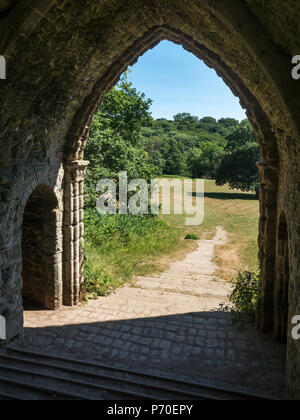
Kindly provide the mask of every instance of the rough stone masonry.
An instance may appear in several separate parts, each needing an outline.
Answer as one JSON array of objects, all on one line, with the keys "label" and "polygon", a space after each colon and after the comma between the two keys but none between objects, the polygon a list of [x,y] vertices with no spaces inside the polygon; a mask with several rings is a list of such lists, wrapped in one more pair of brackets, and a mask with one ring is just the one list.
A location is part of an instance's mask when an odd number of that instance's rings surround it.
[{"label": "rough stone masonry", "polygon": [[[240,100],[258,135],[261,152],[260,172],[261,196],[259,239],[262,280],[256,323],[260,330],[274,333],[275,340],[284,340],[288,332],[287,382],[294,397],[300,399],[300,342],[291,338],[291,318],[300,313],[300,82],[292,77],[292,57],[300,54],[300,3],[292,0],[126,0],[0,0],[0,53],[6,60],[6,80],[0,80],[0,314],[6,319],[7,342],[21,335],[23,323],[22,291],[25,298],[38,300],[45,308],[55,309],[62,305],[77,305],[82,284],[83,190],[85,168],[84,149],[92,117],[103,96],[118,80],[123,71],[141,55],[164,39],[180,44],[214,69]],[[34,295],[29,279],[37,278],[37,289]]]}]

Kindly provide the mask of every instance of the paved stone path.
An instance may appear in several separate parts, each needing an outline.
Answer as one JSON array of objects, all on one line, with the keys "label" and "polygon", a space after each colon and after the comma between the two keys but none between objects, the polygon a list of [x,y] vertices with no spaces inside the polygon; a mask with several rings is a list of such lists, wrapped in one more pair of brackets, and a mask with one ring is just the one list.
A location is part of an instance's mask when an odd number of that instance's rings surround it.
[{"label": "paved stone path", "polygon": [[[203,311],[218,308],[220,303],[228,301],[228,297],[232,289],[231,285],[219,278],[217,278],[215,274],[218,267],[213,261],[215,248],[216,245],[224,245],[227,241],[227,234],[222,228],[218,227],[216,235],[212,240],[206,240],[198,241],[198,246],[197,250],[187,255],[183,261],[179,261],[171,264],[169,269],[160,276],[152,277],[137,277],[136,286],[148,290],[154,290],[170,292],[176,292],[182,294],[188,294],[203,298],[197,301],[197,309]],[[187,298],[184,308],[189,311],[189,301]]]},{"label": "paved stone path", "polygon": [[234,322],[230,315],[218,310],[220,303],[225,302],[231,289],[230,285],[215,276],[217,266],[213,263],[214,249],[216,245],[226,243],[227,236],[223,229],[218,228],[214,240],[199,241],[197,250],[187,255],[185,259],[172,264],[167,271],[156,277],[138,277],[134,286],[126,285],[107,298],[101,298],[75,308],[64,308],[57,312],[41,311],[25,312],[25,344],[29,347],[59,354],[70,354],[84,360],[90,359],[142,370],[171,373],[176,376],[214,383],[232,385],[237,388],[253,389],[257,392],[270,393],[275,396],[282,395],[284,388],[284,347],[272,341],[270,337],[257,332],[252,324],[245,322]]}]

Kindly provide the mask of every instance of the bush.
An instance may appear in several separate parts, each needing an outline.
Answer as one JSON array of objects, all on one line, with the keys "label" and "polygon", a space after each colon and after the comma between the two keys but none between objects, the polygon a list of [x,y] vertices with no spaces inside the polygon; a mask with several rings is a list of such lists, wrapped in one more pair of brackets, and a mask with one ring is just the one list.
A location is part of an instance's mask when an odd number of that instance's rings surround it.
[{"label": "bush", "polygon": [[111,277],[102,266],[94,266],[89,258],[85,257],[84,277],[83,296],[83,300],[87,301],[90,299],[96,299],[101,296],[107,296],[111,293],[112,289],[112,279]]},{"label": "bush", "polygon": [[256,308],[259,292],[260,277],[259,273],[255,272],[243,271],[245,272],[239,272],[237,278],[233,282],[235,286],[234,290],[230,297],[230,301],[231,305],[227,306],[221,305],[223,309],[227,310],[239,316],[245,316],[249,317],[254,318],[256,310]]},{"label": "bush", "polygon": [[180,236],[180,231],[170,226],[159,217],[150,215],[141,216],[123,215],[99,215],[96,209],[87,209],[85,213],[85,281],[83,295],[85,300],[99,296],[106,296],[136,275],[147,275],[161,268],[155,263],[159,256],[171,253]]},{"label": "bush", "polygon": [[125,246],[134,241],[138,238],[152,235],[153,233],[165,231],[167,227],[164,221],[157,217],[152,215],[122,215],[118,214],[114,215],[99,215],[96,209],[94,210],[88,209],[85,213],[85,235],[89,243],[94,246],[99,247],[110,244],[113,242],[118,244],[118,248]]},{"label": "bush", "polygon": [[185,240],[193,240],[197,241],[200,240],[199,236],[193,233],[188,234],[185,238]]}]

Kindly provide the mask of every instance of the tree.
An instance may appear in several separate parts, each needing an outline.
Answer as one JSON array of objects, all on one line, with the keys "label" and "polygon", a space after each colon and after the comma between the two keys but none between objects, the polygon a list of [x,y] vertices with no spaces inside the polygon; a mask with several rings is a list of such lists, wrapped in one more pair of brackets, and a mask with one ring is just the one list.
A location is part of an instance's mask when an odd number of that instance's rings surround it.
[{"label": "tree", "polygon": [[260,154],[256,136],[248,120],[244,120],[234,132],[227,137],[227,144],[225,148],[225,155],[222,160],[218,169],[216,183],[221,186],[228,183],[231,189],[240,189],[243,191],[255,191],[257,195],[259,191],[258,170],[256,165],[260,158]]},{"label": "tree", "polygon": [[235,119],[231,118],[222,118],[218,120],[218,124],[221,124],[223,127],[228,128],[232,127],[235,128],[239,125],[239,121]]},{"label": "tree", "polygon": [[104,129],[111,128],[113,132],[117,133],[127,142],[133,145],[137,145],[141,139],[141,131],[142,127],[151,124],[153,120],[150,111],[149,111],[152,104],[152,100],[145,97],[145,94],[137,92],[137,91],[127,79],[127,73],[125,73],[117,86],[111,89],[109,93],[105,95],[103,102],[98,114],[98,118],[101,124],[101,128]]},{"label": "tree", "polygon": [[220,163],[223,151],[222,147],[214,143],[210,142],[204,142],[197,148],[191,150],[188,156],[187,165],[189,169],[190,175],[194,178],[215,178],[217,169]]},{"label": "tree", "polygon": [[[157,169],[157,175],[174,175],[191,176],[191,167],[193,167],[192,173],[196,176],[211,178],[215,178],[222,154],[227,143],[226,137],[239,127],[240,122],[232,118],[221,118],[217,122],[215,118],[207,116],[201,119],[185,112],[173,116],[173,120],[169,120],[162,118],[153,121],[142,128],[142,135],[144,139],[144,149],[148,152],[151,162]],[[200,155],[200,149],[201,151],[202,160],[197,161],[196,156]],[[187,160],[189,157],[189,167]]]},{"label": "tree", "polygon": [[193,116],[189,113],[178,113],[180,114],[176,114],[173,118],[175,122],[184,122],[195,123],[199,121],[198,117],[197,116]]},{"label": "tree", "polygon": [[94,119],[87,145],[85,152],[86,159],[90,161],[86,176],[85,190],[86,194],[86,207],[95,207],[96,202],[98,195],[96,188],[98,181],[104,178],[117,179],[120,171],[127,171],[129,180],[140,178],[148,180],[156,173],[154,167],[150,162],[148,154],[143,147],[143,139],[141,135],[142,126],[151,123],[152,118],[149,110],[152,102],[150,99],[146,99],[144,94],[138,93],[127,80],[126,74],[121,80],[118,86],[114,88],[105,96],[103,104]]},{"label": "tree", "polygon": [[166,161],[163,155],[163,151],[162,144],[164,142],[164,138],[162,138],[159,136],[152,136],[149,138],[145,137],[143,146],[146,152],[148,153],[149,159],[151,163],[155,168],[155,172],[156,176],[160,176],[163,175],[166,165]]},{"label": "tree", "polygon": [[218,131],[218,124],[215,118],[207,116],[207,117],[202,118],[199,122],[199,126],[206,129],[208,132],[215,133]]},{"label": "tree", "polygon": [[218,120],[218,131],[222,136],[226,138],[229,135],[239,126],[239,121],[235,119],[231,118],[222,118]]},{"label": "tree", "polygon": [[185,175],[186,171],[186,162],[184,150],[182,144],[177,141],[175,137],[165,138],[161,146],[162,155],[165,161],[164,174],[169,175],[177,175],[181,176]]}]

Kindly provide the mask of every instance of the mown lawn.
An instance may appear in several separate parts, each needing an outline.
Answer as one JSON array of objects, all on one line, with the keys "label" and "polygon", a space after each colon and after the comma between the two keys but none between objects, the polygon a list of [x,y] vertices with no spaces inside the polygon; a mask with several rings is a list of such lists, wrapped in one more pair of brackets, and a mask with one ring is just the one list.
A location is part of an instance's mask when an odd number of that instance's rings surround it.
[{"label": "mown lawn", "polygon": [[232,191],[227,187],[217,187],[214,181],[205,180],[205,215],[204,222],[201,226],[185,227],[185,215],[170,215],[157,218],[146,218],[111,216],[106,217],[100,223],[94,219],[95,215],[88,214],[86,220],[86,253],[88,257],[88,268],[86,273],[89,295],[105,295],[125,282],[130,280],[136,275],[148,275],[165,269],[169,262],[180,258],[185,254],[196,247],[196,242],[183,240],[188,233],[194,233],[202,239],[212,238],[215,234],[217,226],[221,226],[228,232],[229,238],[227,245],[216,248],[216,260],[220,268],[220,275],[224,278],[230,280],[236,276],[237,271],[246,269],[255,270],[258,266],[258,247],[257,243],[258,231],[259,203],[254,194],[249,194],[236,190]]},{"label": "mown lawn", "polygon": [[229,236],[227,245],[216,248],[216,260],[220,267],[220,274],[226,279],[230,280],[236,275],[237,271],[246,269],[252,271],[258,269],[258,234],[259,212],[259,202],[256,198],[255,194],[244,193],[238,190],[231,190],[226,186],[218,187],[213,180],[205,180],[205,212],[204,223],[200,226],[196,226],[187,228],[184,224],[185,220],[185,216],[164,216],[163,219],[171,226],[175,226],[182,230],[181,239],[188,233],[195,233],[202,239],[210,239],[215,235],[217,226],[221,226],[227,231]]}]

